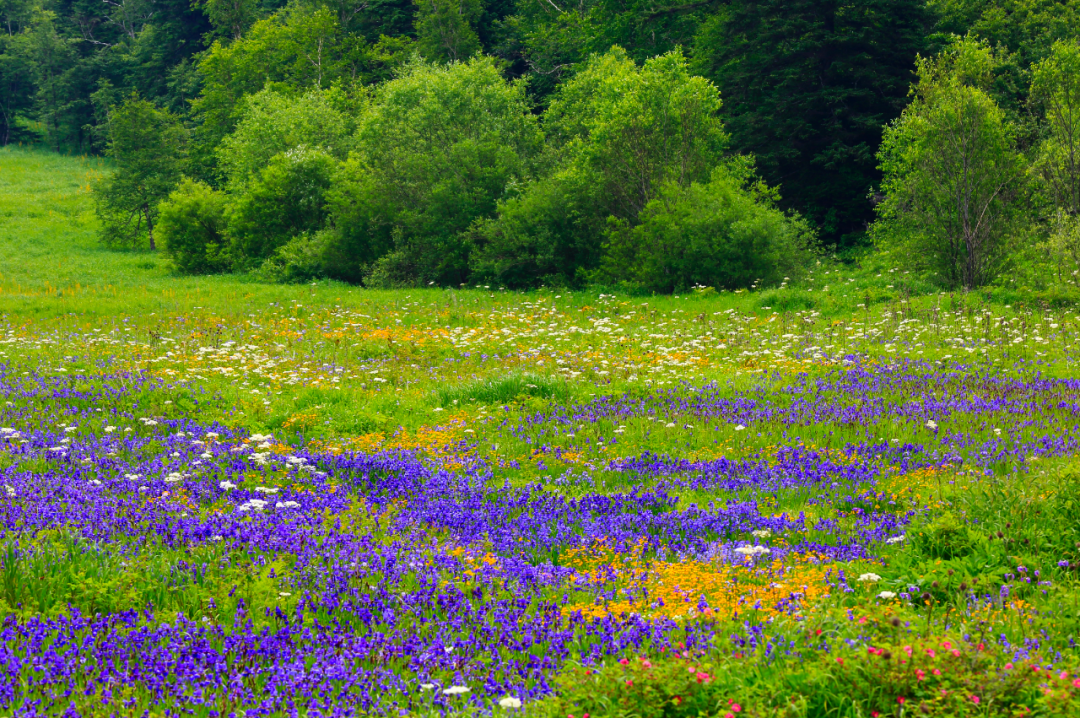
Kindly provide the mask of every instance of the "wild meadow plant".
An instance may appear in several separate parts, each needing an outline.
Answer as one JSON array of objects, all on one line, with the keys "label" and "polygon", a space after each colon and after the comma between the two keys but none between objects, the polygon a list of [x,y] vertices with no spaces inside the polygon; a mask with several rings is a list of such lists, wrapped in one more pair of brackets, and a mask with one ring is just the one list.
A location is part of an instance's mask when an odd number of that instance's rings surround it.
[{"label": "wild meadow plant", "polygon": [[551,290],[518,295],[490,288],[369,292],[339,286],[265,287],[233,279],[181,280],[146,270],[145,290],[107,288],[85,263],[86,283],[61,287],[0,280],[0,716],[93,715],[166,716],[524,714],[543,716],[1050,716],[1080,714],[1080,485],[1076,314],[1066,309],[1001,304],[976,297],[841,294],[829,305],[825,287],[649,298]]}]

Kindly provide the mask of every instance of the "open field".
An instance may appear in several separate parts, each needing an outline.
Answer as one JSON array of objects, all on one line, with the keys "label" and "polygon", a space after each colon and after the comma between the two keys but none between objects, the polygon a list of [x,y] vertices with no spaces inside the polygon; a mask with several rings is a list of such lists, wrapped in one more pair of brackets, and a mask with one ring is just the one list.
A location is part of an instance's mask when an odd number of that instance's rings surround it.
[{"label": "open field", "polygon": [[1080,715],[1080,463],[1078,316],[1070,309],[1009,305],[977,295],[917,295],[887,268],[822,269],[801,287],[750,293],[639,297],[553,290],[519,294],[488,288],[373,292],[335,284],[267,286],[232,277],[174,278],[159,255],[101,251],[84,182],[99,164],[8,149],[0,158],[0,715],[335,715],[523,712],[547,716],[713,716]]}]

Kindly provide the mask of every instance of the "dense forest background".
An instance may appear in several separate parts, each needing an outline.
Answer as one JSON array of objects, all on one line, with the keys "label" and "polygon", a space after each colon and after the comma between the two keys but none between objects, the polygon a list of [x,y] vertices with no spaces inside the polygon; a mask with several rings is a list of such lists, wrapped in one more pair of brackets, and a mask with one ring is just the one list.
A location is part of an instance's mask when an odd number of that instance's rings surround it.
[{"label": "dense forest background", "polygon": [[164,247],[181,272],[253,271],[280,282],[323,276],[381,286],[490,282],[519,287],[607,282],[649,291],[671,291],[702,283],[729,288],[783,283],[811,260],[887,247],[942,284],[972,288],[1041,262],[1059,275],[1079,245],[1080,161],[1073,157],[1078,131],[1080,0],[263,0],[0,0],[0,143],[41,143],[59,152],[108,154],[117,170],[97,187],[104,240],[117,247]]}]

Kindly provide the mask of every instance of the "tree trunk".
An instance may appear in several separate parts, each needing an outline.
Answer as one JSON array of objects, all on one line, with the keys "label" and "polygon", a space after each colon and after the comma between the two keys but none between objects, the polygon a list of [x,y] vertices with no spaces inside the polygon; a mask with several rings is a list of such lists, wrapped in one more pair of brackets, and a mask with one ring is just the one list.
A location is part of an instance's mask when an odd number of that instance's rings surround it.
[{"label": "tree trunk", "polygon": [[153,223],[150,214],[150,209],[149,204],[143,204],[143,210],[144,216],[146,220],[148,232],[149,248],[152,252],[156,249],[153,231]]}]

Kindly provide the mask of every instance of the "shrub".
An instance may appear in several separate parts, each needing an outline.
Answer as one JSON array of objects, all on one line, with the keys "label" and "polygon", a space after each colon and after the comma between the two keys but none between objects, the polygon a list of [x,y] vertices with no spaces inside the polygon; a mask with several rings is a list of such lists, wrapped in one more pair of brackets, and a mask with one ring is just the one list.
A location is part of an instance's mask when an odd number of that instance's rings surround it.
[{"label": "shrub", "polygon": [[328,233],[324,230],[311,235],[305,232],[292,238],[263,263],[258,272],[261,279],[276,283],[299,283],[326,276],[328,241]]},{"label": "shrub", "polygon": [[322,228],[326,220],[326,195],[336,163],[330,156],[318,150],[300,147],[275,156],[244,193],[238,197],[229,217],[228,228],[232,248],[239,266],[256,267],[291,239],[300,235],[313,233]]},{"label": "shrub", "polygon": [[742,165],[731,165],[716,169],[707,185],[694,183],[685,188],[670,184],[642,210],[636,225],[625,222],[614,223],[608,234],[601,275],[609,281],[622,282],[656,292],[683,291],[696,284],[731,289],[747,287],[754,283],[775,284],[787,273],[795,273],[808,258],[813,234],[804,221],[786,215],[773,206],[773,196],[761,184],[748,184],[748,168]]},{"label": "shrub", "polygon": [[573,284],[577,278],[578,269],[595,267],[599,262],[600,248],[594,238],[601,235],[604,225],[603,218],[581,210],[576,194],[565,176],[555,175],[530,185],[520,194],[500,204],[497,218],[490,218],[477,223],[470,234],[475,247],[472,257],[472,267],[477,276],[511,288],[525,288],[541,283],[550,286],[564,286]]},{"label": "shrub", "polygon": [[159,230],[164,249],[179,272],[185,274],[201,274],[227,271],[231,265],[225,233],[227,197],[223,192],[215,191],[204,183],[186,177],[159,207]]}]

